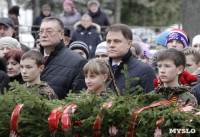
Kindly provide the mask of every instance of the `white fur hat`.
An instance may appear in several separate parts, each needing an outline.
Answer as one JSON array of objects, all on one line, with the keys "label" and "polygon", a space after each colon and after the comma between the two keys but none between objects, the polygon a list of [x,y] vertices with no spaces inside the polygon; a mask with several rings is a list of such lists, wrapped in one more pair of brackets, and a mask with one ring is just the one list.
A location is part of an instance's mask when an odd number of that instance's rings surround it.
[{"label": "white fur hat", "polygon": [[192,43],[192,47],[196,44],[200,44],[200,35],[195,35],[197,36],[193,37]]},{"label": "white fur hat", "polygon": [[4,45],[8,45],[14,48],[15,49],[21,49],[21,46],[19,42],[15,39],[11,37],[4,37],[0,39],[0,47]]}]

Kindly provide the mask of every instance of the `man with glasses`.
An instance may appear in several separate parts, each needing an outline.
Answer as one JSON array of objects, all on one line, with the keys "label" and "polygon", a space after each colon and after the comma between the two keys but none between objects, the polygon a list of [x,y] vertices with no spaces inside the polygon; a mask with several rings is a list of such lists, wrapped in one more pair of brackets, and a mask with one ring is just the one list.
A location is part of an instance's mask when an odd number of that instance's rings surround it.
[{"label": "man with glasses", "polygon": [[45,58],[46,59],[45,68],[41,74],[41,80],[45,81],[53,88],[59,99],[61,99],[65,98],[70,89],[73,92],[79,92],[81,89],[86,87],[84,80],[84,76],[82,71],[83,67],[87,61],[83,58],[74,52],[68,49],[65,45],[63,40],[64,32],[64,28],[63,24],[61,20],[55,17],[48,17],[44,18],[41,24],[39,32],[40,37],[41,51]]}]

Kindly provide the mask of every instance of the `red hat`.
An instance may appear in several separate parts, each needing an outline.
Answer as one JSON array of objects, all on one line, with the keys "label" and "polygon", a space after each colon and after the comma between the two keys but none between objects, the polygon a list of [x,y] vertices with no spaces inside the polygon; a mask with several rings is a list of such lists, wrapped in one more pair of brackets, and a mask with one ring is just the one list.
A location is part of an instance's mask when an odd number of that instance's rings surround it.
[{"label": "red hat", "polygon": [[63,2],[63,6],[68,5],[72,7],[73,9],[74,7],[74,3],[73,2],[69,0],[66,0]]}]

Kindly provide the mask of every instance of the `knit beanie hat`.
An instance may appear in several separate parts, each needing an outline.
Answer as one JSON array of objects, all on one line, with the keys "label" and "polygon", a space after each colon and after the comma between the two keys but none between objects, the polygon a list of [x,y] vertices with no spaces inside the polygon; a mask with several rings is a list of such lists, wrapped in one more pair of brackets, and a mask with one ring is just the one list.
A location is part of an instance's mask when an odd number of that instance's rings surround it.
[{"label": "knit beanie hat", "polygon": [[200,44],[200,35],[197,35],[193,38],[192,43],[192,47],[196,44]]},{"label": "knit beanie hat", "polygon": [[142,56],[147,58],[150,59],[150,45],[146,44],[147,43],[140,42],[140,46],[142,47],[143,51],[141,55]]},{"label": "knit beanie hat", "polygon": [[98,53],[102,52],[100,53],[106,53],[107,55],[107,48],[106,41],[99,43],[96,48],[95,54]]},{"label": "knit beanie hat", "polygon": [[161,45],[165,47],[166,47],[165,43],[168,31],[165,31],[163,32],[159,35],[158,36],[156,42],[157,45]]},{"label": "knit beanie hat", "polygon": [[89,50],[87,44],[81,41],[75,41],[73,42],[69,45],[69,49],[74,50],[75,49],[79,49],[85,52],[85,53],[87,57],[88,60],[89,54]]},{"label": "knit beanie hat", "polygon": [[47,9],[51,10],[51,8],[48,4],[45,4],[42,6],[42,10]]},{"label": "knit beanie hat", "polygon": [[179,29],[174,29],[170,31],[169,32],[167,35],[165,44],[166,46],[168,42],[172,40],[179,40],[182,44],[184,49],[185,48],[188,46],[188,43],[189,45],[187,35],[183,30]]},{"label": "knit beanie hat", "polygon": [[98,1],[96,0],[92,0],[87,3],[88,9],[92,4],[96,4],[99,8],[100,5]]},{"label": "knit beanie hat", "polygon": [[4,45],[8,45],[12,47],[14,49],[21,49],[21,46],[19,42],[15,39],[11,37],[4,37],[0,39],[0,47]]},{"label": "knit beanie hat", "polygon": [[70,8],[74,8],[74,3],[73,2],[69,0],[65,0],[63,3],[63,6],[68,5],[72,7]]}]

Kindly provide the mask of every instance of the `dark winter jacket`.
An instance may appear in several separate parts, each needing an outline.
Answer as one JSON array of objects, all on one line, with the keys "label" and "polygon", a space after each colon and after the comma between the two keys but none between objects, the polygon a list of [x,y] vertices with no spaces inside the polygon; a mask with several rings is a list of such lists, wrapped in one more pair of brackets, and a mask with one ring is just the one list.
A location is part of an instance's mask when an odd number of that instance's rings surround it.
[{"label": "dark winter jacket", "polygon": [[35,18],[33,22],[33,25],[31,29],[33,37],[36,38],[37,34],[38,29],[39,30],[42,20],[46,17],[50,17],[52,15],[46,16],[42,13],[42,10],[40,14],[40,15]]},{"label": "dark winter jacket", "polygon": [[86,29],[83,27],[81,26],[83,25],[79,25],[75,31],[73,32],[71,40],[72,39],[74,41],[82,41],[86,43],[89,48],[89,58],[91,58],[95,57],[96,46],[102,41],[102,39],[99,33],[96,32],[96,27],[95,27],[92,25]]},{"label": "dark winter jacket", "polygon": [[19,82],[19,84],[24,84],[25,83],[21,75],[21,73],[13,77],[10,77],[10,82],[14,82],[15,80]]},{"label": "dark winter jacket", "polygon": [[196,85],[192,87],[192,92],[196,98],[199,106],[200,104],[200,83],[197,83]]},{"label": "dark winter jacket", "polygon": [[92,18],[92,22],[97,24],[101,26],[110,26],[110,22],[107,15],[102,11],[101,11],[100,7],[96,13],[94,13],[89,10],[88,13]]},{"label": "dark winter jacket", "polygon": [[4,88],[8,89],[9,85],[8,87],[9,81],[9,77],[6,72],[5,72],[1,70],[0,71],[0,92],[3,93],[4,93]]},{"label": "dark winter jacket", "polygon": [[[69,93],[69,90],[72,90],[72,92],[79,92],[82,88],[86,88],[85,81],[84,82],[83,68],[87,60],[85,59],[81,56],[67,48],[64,44],[63,40],[61,40],[61,42],[56,46],[54,51],[51,52],[45,64],[45,69],[42,71],[41,76],[41,80],[47,82],[57,95],[59,99],[62,99],[66,97],[67,93]],[[44,53],[42,50],[41,48],[41,52]]]},{"label": "dark winter jacket", "polygon": [[[142,62],[134,58],[130,50],[129,50],[127,54],[122,58],[122,62],[121,62],[119,67],[115,73],[114,75],[117,87],[119,88],[121,96],[122,95],[124,94],[122,92],[125,87],[125,79],[126,81],[124,74],[120,72],[123,68],[124,64],[127,64],[129,76],[129,78],[132,78],[139,77],[139,81],[132,81],[130,85],[132,87],[136,87],[134,86],[140,85],[143,89],[142,93],[143,92],[146,93],[151,91],[154,90],[155,87],[154,86],[153,81],[156,77],[155,73],[151,67],[149,65]],[[109,62],[112,67],[112,59],[110,58]]]},{"label": "dark winter jacket", "polygon": [[21,47],[21,51],[22,50],[25,52],[29,51],[31,49],[25,45],[21,43],[20,42]]}]

